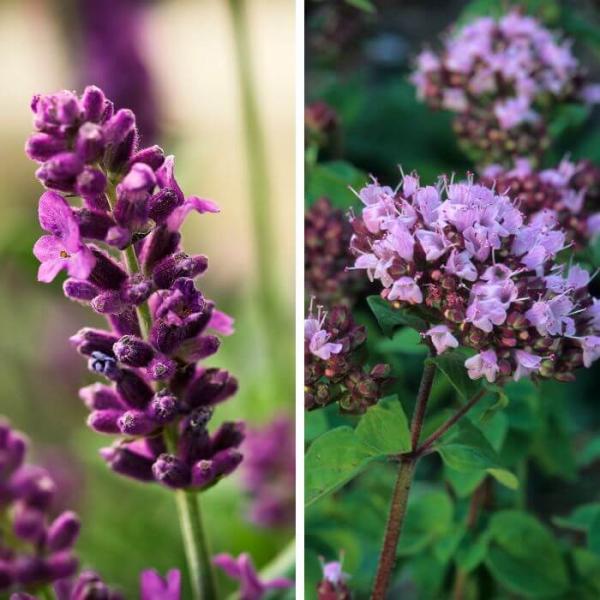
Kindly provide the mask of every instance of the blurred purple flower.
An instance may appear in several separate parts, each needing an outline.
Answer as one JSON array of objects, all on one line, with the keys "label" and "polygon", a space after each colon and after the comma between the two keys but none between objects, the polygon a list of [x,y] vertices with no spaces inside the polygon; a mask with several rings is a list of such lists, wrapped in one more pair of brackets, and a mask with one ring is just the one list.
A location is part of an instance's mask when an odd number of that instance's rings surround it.
[{"label": "blurred purple flower", "polygon": [[245,458],[242,468],[242,482],[251,500],[250,513],[251,520],[260,525],[269,527],[278,526],[293,526],[295,511],[295,452],[294,421],[286,416],[280,416],[260,429],[251,429],[247,432],[244,444]]},{"label": "blurred purple flower", "polygon": [[229,577],[238,581],[240,586],[239,595],[240,600],[261,600],[269,590],[286,589],[292,587],[293,583],[290,579],[278,578],[268,581],[262,581],[256,571],[251,558],[248,553],[242,553],[237,559],[230,555],[226,554],[219,554],[213,558],[213,563],[224,571]]},{"label": "blurred purple flower", "polygon": [[176,569],[171,569],[163,579],[156,570],[146,570],[141,573],[140,580],[140,600],[180,600],[181,594],[181,575],[180,571]]}]

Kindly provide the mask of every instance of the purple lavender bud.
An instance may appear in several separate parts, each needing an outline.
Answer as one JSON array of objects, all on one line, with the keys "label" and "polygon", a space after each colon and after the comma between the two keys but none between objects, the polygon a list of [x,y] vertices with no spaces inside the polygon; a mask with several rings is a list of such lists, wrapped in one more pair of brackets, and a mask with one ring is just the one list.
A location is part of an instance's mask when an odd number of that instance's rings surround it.
[{"label": "purple lavender bud", "polygon": [[128,307],[123,312],[118,315],[110,315],[108,318],[114,331],[119,335],[132,335],[141,336],[141,334],[137,315],[133,307]]},{"label": "purple lavender bud", "polygon": [[56,486],[46,470],[35,465],[28,464],[23,466],[14,474],[10,484],[11,491],[15,498],[19,498],[28,505],[43,510],[49,506],[54,496]]},{"label": "purple lavender bud", "polygon": [[138,274],[131,277],[123,286],[121,290],[121,297],[126,304],[138,305],[146,301],[155,289],[151,280],[144,278],[142,275]]},{"label": "purple lavender bud", "polygon": [[183,203],[183,199],[171,189],[166,188],[151,196],[148,200],[148,216],[158,224],[164,224],[166,221],[173,211]]},{"label": "purple lavender bud", "polygon": [[175,374],[177,367],[177,363],[165,356],[160,356],[153,359],[148,366],[146,370],[150,378],[154,381],[168,380]]},{"label": "purple lavender bud", "polygon": [[152,470],[156,480],[166,486],[174,488],[183,488],[190,484],[190,469],[188,465],[174,455],[164,453],[160,455],[154,464]]},{"label": "purple lavender bud", "polygon": [[35,113],[34,122],[35,127],[40,130],[54,130],[59,126],[70,126],[74,125],[80,115],[80,106],[77,96],[72,92],[65,90],[49,95],[36,95],[32,100],[31,107],[33,112]]},{"label": "purple lavender bud", "polygon": [[243,441],[245,436],[244,432],[245,428],[245,424],[242,422],[224,422],[219,428],[213,436],[211,442],[211,451],[215,453],[232,448],[238,447]]},{"label": "purple lavender bud", "polygon": [[117,201],[113,213],[115,219],[118,224],[123,227],[133,231],[140,230],[146,226],[147,218],[147,209],[145,200],[143,198],[139,199],[125,193],[120,186],[117,190]]},{"label": "purple lavender bud", "polygon": [[95,195],[89,195],[83,194],[84,205],[91,210],[106,212],[110,211],[110,206],[107,199],[106,194],[103,193]]},{"label": "purple lavender bud", "polygon": [[120,266],[104,253],[97,249],[92,247],[91,251],[96,260],[91,273],[88,278],[89,281],[101,289],[119,289],[123,283],[127,279],[127,275]]},{"label": "purple lavender bud", "polygon": [[76,348],[79,353],[90,357],[96,351],[113,356],[112,350],[113,346],[119,339],[114,333],[103,330],[86,327],[81,329],[75,334],[69,338],[70,343]]},{"label": "purple lavender bud", "polygon": [[108,355],[101,352],[95,351],[91,355],[87,365],[89,370],[96,373],[104,375],[108,380],[115,381],[121,378],[122,373],[117,364],[117,362],[114,357]]},{"label": "purple lavender bud", "polygon": [[45,533],[45,516],[43,512],[35,508],[31,508],[25,505],[18,505],[13,517],[13,531],[16,536],[22,540],[36,544],[41,541]]},{"label": "purple lavender bud", "polygon": [[[92,206],[89,207],[104,212],[110,207],[104,195],[107,182],[106,177],[102,171],[93,167],[86,166],[77,177],[76,184],[76,190],[78,194],[86,198],[91,198]],[[97,203],[96,198],[101,195],[101,198]]]},{"label": "purple lavender bud", "polygon": [[141,260],[145,273],[151,272],[156,264],[164,258],[177,250],[180,242],[181,236],[178,232],[169,231],[166,226],[160,225],[155,228],[149,236],[145,239],[141,255]]},{"label": "purple lavender bud", "polygon": [[158,424],[163,425],[172,421],[178,414],[178,398],[165,390],[156,394],[152,400],[148,408],[148,415]]},{"label": "purple lavender bud", "polygon": [[164,354],[169,354],[175,351],[179,346],[183,340],[183,333],[182,328],[176,325],[169,324],[162,320],[155,321],[150,332],[150,338],[152,345]]},{"label": "purple lavender bud", "polygon": [[119,314],[125,309],[125,305],[122,300],[119,292],[115,290],[104,290],[91,301],[91,306],[96,313],[103,314]]},{"label": "purple lavender bud", "polygon": [[146,198],[148,194],[152,191],[156,184],[156,177],[154,172],[151,167],[144,163],[134,163],[127,174],[119,185],[119,189],[123,194],[135,199]]},{"label": "purple lavender bud", "polygon": [[0,453],[0,475],[7,478],[20,467],[23,463],[27,448],[27,439],[21,434],[12,430],[9,430],[1,444]]},{"label": "purple lavender bud", "polygon": [[106,409],[104,410],[96,410],[90,413],[87,419],[87,423],[90,428],[99,433],[110,434],[117,434],[121,432],[118,422],[119,419],[123,413],[122,410],[110,409]]},{"label": "purple lavender bud", "polygon": [[26,586],[49,579],[50,577],[50,572],[46,563],[42,558],[33,556],[20,556],[15,561],[13,565],[13,574],[15,579],[18,583]]},{"label": "purple lavender bud", "polygon": [[11,600],[38,600],[35,598],[36,597],[24,592],[18,592],[11,594],[10,599]]},{"label": "purple lavender bud", "polygon": [[61,514],[53,521],[48,530],[46,543],[50,551],[53,552],[64,550],[73,546],[79,534],[81,524],[78,516],[73,511],[66,511]]},{"label": "purple lavender bud", "polygon": [[210,335],[205,335],[203,336],[199,336],[193,339],[186,341],[182,349],[182,354],[184,354],[187,361],[194,362],[204,359],[216,353],[220,346],[220,340],[216,336]]},{"label": "purple lavender bud", "polygon": [[106,99],[104,93],[97,87],[92,85],[86,87],[81,98],[81,104],[83,111],[83,118],[87,121],[98,122],[102,117],[106,107]]},{"label": "purple lavender bud", "polygon": [[0,591],[6,590],[12,585],[13,581],[13,570],[12,565],[8,562],[0,558]]},{"label": "purple lavender bud", "polygon": [[152,389],[141,376],[134,371],[125,368],[121,373],[121,376],[117,382],[117,390],[128,406],[135,409],[143,409],[148,405],[154,394]]},{"label": "purple lavender bud", "polygon": [[28,157],[33,160],[39,162],[45,162],[57,154],[67,150],[67,141],[50,134],[42,133],[33,133],[26,142],[25,151]]},{"label": "purple lavender bud", "polygon": [[137,147],[138,141],[138,134],[137,129],[134,128],[125,138],[121,143],[109,146],[109,147],[105,154],[104,163],[109,171],[113,173],[120,173],[128,164],[133,153]]},{"label": "purple lavender bud", "polygon": [[152,471],[152,467],[154,460],[132,451],[125,447],[117,445],[107,448],[100,449],[100,453],[103,459],[107,462],[111,469],[120,474],[128,477],[142,481],[151,481],[154,479]]},{"label": "purple lavender bud", "polygon": [[216,404],[223,401],[235,393],[238,388],[237,380],[224,370],[215,368],[211,368],[206,370],[198,376],[191,382],[186,391],[185,398],[186,403],[191,407],[207,406]]},{"label": "purple lavender bud", "polygon": [[137,410],[129,410],[121,415],[118,421],[118,425],[121,432],[126,435],[139,436],[147,435],[153,432],[156,428],[156,423],[144,412]]},{"label": "purple lavender bud", "polygon": [[133,155],[131,159],[131,164],[138,163],[144,163],[151,167],[154,172],[164,163],[165,157],[164,151],[157,144],[140,150]]},{"label": "purple lavender bud", "polygon": [[156,285],[160,289],[168,289],[179,278],[183,277],[192,279],[201,274],[208,268],[208,258],[202,255],[190,256],[180,251],[179,253],[166,257],[155,266],[152,273],[153,279]]},{"label": "purple lavender bud", "polygon": [[97,410],[116,409],[122,412],[125,407],[118,394],[110,387],[99,383],[95,383],[79,389],[79,396],[86,406],[91,410]]},{"label": "purple lavender bud", "polygon": [[46,559],[46,563],[50,579],[55,580],[70,577],[76,573],[79,565],[77,558],[69,551],[61,551],[51,555]]},{"label": "purple lavender bud", "polygon": [[243,460],[243,456],[239,451],[232,449],[226,449],[215,454],[213,458],[213,468],[218,476],[224,476],[233,472]]},{"label": "purple lavender bud", "polygon": [[88,302],[98,295],[98,291],[95,286],[87,281],[68,278],[63,284],[63,290],[65,294],[69,299],[82,302]]},{"label": "purple lavender bud", "polygon": [[191,483],[193,487],[202,488],[208,487],[210,485],[215,482],[217,475],[212,460],[204,459],[199,461],[192,467],[191,474]]},{"label": "purple lavender bud", "polygon": [[155,459],[161,454],[166,452],[166,445],[163,436],[150,436],[143,439],[143,443],[147,452]]},{"label": "purple lavender bud", "polygon": [[80,235],[85,238],[89,238],[99,240],[104,240],[109,229],[114,225],[114,221],[107,213],[94,211],[84,208],[74,208],[73,213],[79,226]]},{"label": "purple lavender bud", "polygon": [[202,407],[194,410],[184,418],[181,424],[181,434],[178,447],[179,455],[190,464],[211,455],[211,444],[210,437],[207,430],[207,424],[212,416],[214,410],[210,407]]},{"label": "purple lavender bud", "polygon": [[63,152],[55,155],[41,166],[36,172],[36,177],[48,188],[68,192],[74,191],[76,179],[77,175],[82,171],[84,165],[78,156],[71,152]]},{"label": "purple lavender bud", "polygon": [[58,589],[60,581],[55,584],[59,598],[68,598],[68,600],[125,600],[120,594],[111,590],[102,580],[97,574],[91,571],[83,571],[78,576],[75,582],[69,582],[70,586],[65,590],[65,594],[61,595]]},{"label": "purple lavender bud", "polygon": [[113,346],[113,351],[118,360],[123,364],[134,367],[142,367],[147,366],[154,356],[154,350],[150,344],[137,337],[128,335],[120,338]]},{"label": "purple lavender bud", "polygon": [[95,123],[87,122],[79,128],[75,142],[75,152],[84,163],[91,163],[100,158],[104,150],[104,138],[102,128]]},{"label": "purple lavender bud", "polygon": [[123,142],[135,127],[135,116],[131,110],[127,109],[119,109],[105,124],[103,128],[104,137],[107,143],[115,145]]},{"label": "purple lavender bud", "polygon": [[113,226],[107,233],[106,242],[110,245],[122,250],[126,248],[131,244],[132,238],[132,234],[127,228],[119,226]]}]

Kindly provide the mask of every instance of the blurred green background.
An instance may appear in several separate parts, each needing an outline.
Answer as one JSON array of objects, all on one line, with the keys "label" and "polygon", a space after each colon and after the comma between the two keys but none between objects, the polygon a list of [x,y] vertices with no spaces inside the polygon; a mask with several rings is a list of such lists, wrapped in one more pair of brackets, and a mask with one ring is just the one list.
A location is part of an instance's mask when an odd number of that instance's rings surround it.
[{"label": "blurred green background", "polygon": [[[88,430],[84,423],[87,413],[77,396],[78,387],[93,380],[83,361],[68,344],[68,337],[83,326],[102,325],[102,318],[63,298],[59,281],[49,286],[35,282],[37,265],[30,248],[40,234],[37,218],[37,201],[43,189],[33,176],[35,165],[24,156],[23,147],[31,128],[30,99],[34,93],[79,88],[86,78],[81,44],[86,35],[81,18],[90,0],[1,0],[0,5],[0,72],[3,84],[0,94],[0,211],[0,412],[32,439],[32,459],[49,467],[61,486],[60,505],[78,510],[84,523],[78,548],[83,566],[98,570],[106,581],[123,590],[128,598],[137,597],[139,571],[150,566],[162,572],[184,564],[174,501],[167,490],[126,480],[110,472],[98,456],[98,449],[112,441]],[[247,419],[251,426],[266,422],[278,414],[293,414],[293,278],[294,228],[293,224],[294,170],[294,4],[292,0],[254,0],[249,3],[248,22],[255,84],[266,143],[266,153],[271,185],[270,227],[277,249],[270,266],[277,284],[279,315],[275,353],[269,353],[269,332],[257,285],[257,265],[248,180],[232,27],[226,3],[219,0],[160,0],[146,2],[130,0],[140,11],[140,51],[150,76],[159,115],[156,141],[176,157],[178,181],[186,193],[215,199],[223,210],[219,215],[191,216],[183,230],[186,252],[209,255],[209,270],[198,283],[202,291],[236,319],[236,335],[225,339],[212,363],[228,369],[240,379],[240,390],[236,397],[218,409],[214,420]],[[205,517],[214,553],[248,551],[260,568],[291,540],[292,531],[265,530],[249,524],[246,515],[248,503],[234,475],[203,495]],[[221,576],[222,590],[235,589],[231,581]]]},{"label": "blurred green background", "polygon": [[[328,196],[337,208],[359,207],[348,185],[360,190],[371,173],[384,185],[395,186],[400,178],[399,165],[406,173],[415,169],[426,183],[434,182],[440,174],[456,173],[458,179],[474,168],[460,151],[451,127],[451,114],[432,111],[418,101],[408,79],[415,57],[425,45],[437,46],[439,39],[455,21],[482,15],[497,15],[518,4],[575,40],[574,50],[594,82],[600,79],[600,5],[595,1],[525,0],[521,3],[496,0],[390,0],[306,1],[306,103],[323,100],[336,111],[340,123],[333,142],[320,151],[319,161],[306,175],[306,206],[321,196]],[[553,518],[570,513],[579,504],[600,501],[600,462],[590,449],[599,445],[600,415],[598,408],[599,365],[578,372],[575,384],[547,383],[537,389],[525,383],[510,390],[511,402],[507,410],[498,412],[490,425],[504,460],[526,482],[519,493],[496,489],[496,508],[522,506],[550,526],[566,556],[569,540],[584,539],[559,530]],[[374,464],[341,490],[312,505],[306,512],[306,598],[312,598],[321,574],[320,557],[333,561],[344,552],[344,570],[350,575],[349,586],[358,599],[366,598],[377,564],[395,471],[392,465]],[[451,486],[439,460],[433,457],[421,462],[413,491],[398,565],[389,597],[415,600],[451,598],[452,572],[448,567],[457,555],[451,540],[455,525],[463,520],[471,491],[464,481],[454,482],[461,493]],[[367,326],[370,364],[389,362],[397,379],[392,393],[398,393],[406,414],[411,414],[425,354],[413,332],[402,330],[391,340],[383,337],[364,301],[353,310],[356,320]],[[570,106],[556,112],[552,120],[553,147],[546,157],[547,166],[556,164],[564,154],[600,162],[600,111]],[[356,418],[340,415],[336,405],[306,414],[306,446],[321,434],[339,425],[356,425]],[[429,409],[434,421],[456,401],[447,381],[437,377]],[[599,598],[600,580],[596,577],[585,592],[572,587],[559,598]],[[529,598],[493,588],[489,574],[477,598]],[[600,264],[599,244],[580,257],[592,270]],[[535,569],[522,557],[523,572]],[[593,284],[594,296],[600,295],[597,277]]]}]

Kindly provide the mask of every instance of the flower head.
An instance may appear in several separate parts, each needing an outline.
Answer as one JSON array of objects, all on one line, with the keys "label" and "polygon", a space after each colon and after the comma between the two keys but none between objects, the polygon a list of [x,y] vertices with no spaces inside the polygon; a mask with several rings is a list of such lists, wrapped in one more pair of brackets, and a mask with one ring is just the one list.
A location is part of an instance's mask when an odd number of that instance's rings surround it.
[{"label": "flower head", "polygon": [[[596,355],[584,339],[599,332],[594,301],[587,290],[589,274],[578,266],[565,267],[555,259],[565,245],[566,237],[554,221],[528,220],[513,201],[499,190],[468,182],[450,183],[442,179],[436,188],[415,186],[415,175],[391,197],[387,188],[376,189],[375,183],[368,186],[369,201],[364,200],[363,216],[352,219],[354,232],[350,247],[355,256],[355,268],[365,270],[370,278],[379,280],[382,287],[381,296],[395,306],[417,311],[430,325],[425,333],[439,354],[460,345],[472,348],[478,353],[465,362],[470,377],[494,381],[511,376],[516,379],[530,375],[569,380],[575,367],[589,365]],[[402,228],[404,244],[397,245],[398,228]],[[431,237],[436,236],[437,253],[432,251]],[[376,210],[380,214],[375,227],[371,217]],[[408,255],[405,250],[410,244],[412,251]]]},{"label": "flower head", "polygon": [[480,17],[461,27],[454,28],[444,40],[442,49],[438,54],[426,49],[419,55],[412,80],[417,90],[418,97],[434,108],[444,108],[456,113],[455,128],[465,148],[480,162],[502,161],[507,157],[523,155],[536,155],[547,145],[545,121],[553,105],[565,100],[595,101],[597,95],[591,87],[582,85],[583,78],[579,64],[572,52],[570,40],[562,40],[534,18],[513,10],[496,20],[490,17]]},{"label": "flower head", "polygon": [[140,600],[180,600],[181,594],[181,575],[180,571],[176,569],[171,569],[163,579],[156,570],[146,570],[141,573],[140,578]]},{"label": "flower head", "polygon": [[[197,362],[217,352],[221,341],[215,334],[229,335],[233,330],[233,322],[196,288],[195,278],[207,270],[207,257],[186,255],[181,246],[180,226],[190,212],[218,212],[215,203],[193,196],[186,197],[176,179],[174,159],[157,146],[140,148],[135,114],[127,109],[116,110],[100,89],[89,85],[80,97],[70,91],[36,96],[32,103],[35,130],[25,147],[29,156],[41,165],[36,175],[49,190],[42,195],[39,205],[39,223],[46,233],[35,245],[34,252],[41,262],[39,280],[50,281],[64,268],[70,276],[63,288],[67,297],[87,305],[108,319],[109,330],[82,328],[70,341],[87,360],[89,369],[107,380],[105,384],[95,384],[81,390],[81,396],[90,411],[88,426],[102,434],[119,436],[116,443],[100,452],[113,471],[143,481],[156,481],[168,487],[206,489],[235,470],[243,458],[238,449],[243,439],[243,424],[229,422],[210,433],[208,425],[214,406],[235,394],[238,382],[225,370],[200,366]],[[166,447],[166,427],[177,442]],[[69,202],[62,192],[81,199],[81,203]]]}]

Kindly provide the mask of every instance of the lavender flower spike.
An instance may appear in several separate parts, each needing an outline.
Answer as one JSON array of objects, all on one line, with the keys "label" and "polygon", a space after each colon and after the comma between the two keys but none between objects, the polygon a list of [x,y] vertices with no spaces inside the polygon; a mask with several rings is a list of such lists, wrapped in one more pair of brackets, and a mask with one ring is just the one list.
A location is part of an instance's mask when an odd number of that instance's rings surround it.
[{"label": "lavender flower spike", "polygon": [[[213,333],[231,334],[233,322],[197,289],[193,279],[207,270],[207,259],[203,256],[190,257],[182,250],[179,229],[189,212],[218,212],[213,202],[185,195],[176,181],[174,159],[156,146],[140,148],[135,114],[126,108],[116,111],[99,87],[88,86],[81,97],[66,91],[35,97],[32,103],[36,131],[25,146],[30,157],[41,165],[36,174],[49,190],[40,198],[39,221],[46,234],[36,244],[34,251],[42,263],[38,279],[49,282],[64,268],[70,277],[64,284],[65,295],[108,317],[108,331],[84,328],[70,340],[88,360],[88,368],[106,379],[109,385],[81,392],[90,410],[88,426],[105,435],[124,436],[113,445],[100,453],[114,472],[142,481],[155,481],[168,487],[206,489],[235,470],[243,458],[237,449],[243,440],[243,424],[226,424],[211,435],[207,429],[213,406],[234,395],[238,382],[226,371],[200,367],[195,363],[217,352],[220,342]],[[81,203],[71,202],[60,192],[81,198]],[[224,428],[235,431],[235,435],[223,435]],[[121,259],[113,258],[120,249]]]}]

